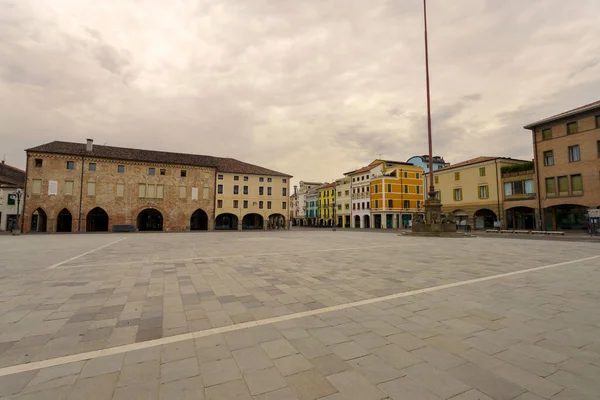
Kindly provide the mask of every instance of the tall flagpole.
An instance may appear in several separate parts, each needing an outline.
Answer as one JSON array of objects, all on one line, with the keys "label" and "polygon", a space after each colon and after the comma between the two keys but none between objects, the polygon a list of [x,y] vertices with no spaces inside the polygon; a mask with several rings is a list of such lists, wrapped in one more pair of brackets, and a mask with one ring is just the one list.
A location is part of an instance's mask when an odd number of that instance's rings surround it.
[{"label": "tall flagpole", "polygon": [[435,191],[433,175],[433,165],[432,142],[431,114],[430,101],[430,87],[429,70],[428,47],[427,17],[426,0],[423,0],[424,12],[424,28],[425,50],[426,78],[427,104],[427,113],[428,135],[429,163],[429,175],[430,183],[429,187],[428,198],[431,199],[435,198]]}]

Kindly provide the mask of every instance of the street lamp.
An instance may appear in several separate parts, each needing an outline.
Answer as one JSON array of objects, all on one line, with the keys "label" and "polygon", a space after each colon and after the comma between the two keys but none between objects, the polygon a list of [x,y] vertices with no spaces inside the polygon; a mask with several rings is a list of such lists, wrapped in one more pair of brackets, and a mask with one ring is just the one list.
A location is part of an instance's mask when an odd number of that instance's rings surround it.
[{"label": "street lamp", "polygon": [[[17,222],[18,233],[19,235],[22,231],[22,227],[20,221],[20,204],[24,191],[20,188],[18,188],[14,194],[16,198],[17,202]],[[13,235],[14,233],[14,228],[12,231]]]}]

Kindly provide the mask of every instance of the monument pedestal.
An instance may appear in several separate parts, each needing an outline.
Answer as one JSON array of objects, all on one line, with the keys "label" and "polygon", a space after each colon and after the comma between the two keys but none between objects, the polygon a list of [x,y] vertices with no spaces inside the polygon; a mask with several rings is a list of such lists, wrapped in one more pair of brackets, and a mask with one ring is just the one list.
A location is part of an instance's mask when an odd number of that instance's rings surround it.
[{"label": "monument pedestal", "polygon": [[411,232],[401,233],[410,236],[433,237],[472,237],[472,235],[467,235],[456,231],[456,224],[453,217],[443,219],[441,211],[442,205],[439,199],[431,198],[426,200],[424,205],[425,211],[425,221],[419,220],[413,222]]}]

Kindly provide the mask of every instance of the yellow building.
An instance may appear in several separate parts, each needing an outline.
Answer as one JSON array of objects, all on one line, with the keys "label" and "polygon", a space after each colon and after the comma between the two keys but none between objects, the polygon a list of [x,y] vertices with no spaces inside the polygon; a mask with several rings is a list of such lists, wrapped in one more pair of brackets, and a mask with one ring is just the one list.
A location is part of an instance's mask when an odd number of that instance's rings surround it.
[{"label": "yellow building", "polygon": [[[503,225],[503,193],[501,189],[501,167],[523,163],[527,161],[501,157],[478,157],[452,165],[434,172],[434,186],[438,197],[442,203],[442,212],[446,213],[453,212],[458,225],[467,225],[475,229],[484,229]],[[426,189],[429,185],[429,174],[426,174]]]},{"label": "yellow building", "polygon": [[381,169],[370,179],[370,193],[371,217],[373,221],[373,228],[389,229],[391,228],[408,227],[416,214],[422,214],[423,210],[424,191],[423,186],[423,168],[409,163],[375,160],[371,165],[381,165]]},{"label": "yellow building", "polygon": [[244,173],[234,172],[218,172],[215,208],[215,229],[231,229],[235,230],[250,229],[287,228],[287,223],[289,218],[290,184],[288,175],[249,165],[248,172]]},{"label": "yellow building", "polygon": [[351,197],[350,193],[351,187],[351,177],[345,177],[336,180],[335,183],[336,196],[335,200],[336,206],[336,216],[337,226],[349,228],[351,225]]},{"label": "yellow building", "polygon": [[333,183],[328,183],[324,184],[317,188],[319,193],[318,204],[318,225],[323,226],[332,226],[333,224],[335,211],[334,207],[335,199],[335,182]]}]

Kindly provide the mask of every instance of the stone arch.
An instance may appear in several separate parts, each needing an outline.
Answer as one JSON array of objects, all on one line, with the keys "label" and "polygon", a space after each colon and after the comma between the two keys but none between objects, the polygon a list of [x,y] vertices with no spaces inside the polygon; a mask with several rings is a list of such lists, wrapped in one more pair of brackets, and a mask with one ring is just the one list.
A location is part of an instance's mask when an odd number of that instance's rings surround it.
[{"label": "stone arch", "polygon": [[286,227],[286,219],[284,215],[277,213],[273,213],[275,214],[271,214],[268,218],[268,224],[269,228],[274,229],[285,229]]},{"label": "stone arch", "polygon": [[199,208],[191,215],[190,222],[190,230],[204,230],[204,231],[208,230],[208,222],[209,220],[208,215],[203,209]]},{"label": "stone arch", "polygon": [[264,219],[260,214],[254,213],[250,213],[243,216],[242,221],[242,230],[263,229],[264,225]]},{"label": "stone arch", "polygon": [[47,232],[47,215],[43,208],[39,207],[32,213],[30,228],[30,232]]},{"label": "stone arch", "polygon": [[72,222],[73,220],[71,212],[67,208],[63,208],[57,215],[57,219],[56,232],[72,232]]},{"label": "stone arch", "polygon": [[506,217],[505,221],[507,229],[528,229],[530,230],[535,229],[535,209],[530,207],[520,206],[506,209]]},{"label": "stone arch", "polygon": [[364,222],[363,227],[366,228],[370,228],[371,226],[370,220],[370,216],[368,215],[364,215],[363,220]]},{"label": "stone arch", "polygon": [[355,215],[354,218],[354,228],[360,228],[360,219],[361,219],[359,215]]},{"label": "stone arch", "polygon": [[162,213],[158,210],[154,208],[146,208],[139,213],[137,217],[137,229],[140,231],[163,231],[163,218]]},{"label": "stone arch", "polygon": [[95,207],[89,211],[86,217],[86,232],[107,232],[109,225],[109,217],[107,213],[103,208],[99,207]]},{"label": "stone arch", "polygon": [[476,211],[473,216],[474,224],[475,229],[483,229],[494,228],[494,221],[498,221],[498,217],[495,212],[487,208],[483,208]]},{"label": "stone arch", "polygon": [[236,215],[229,213],[224,213],[218,215],[215,219],[215,230],[238,230],[238,218]]}]

